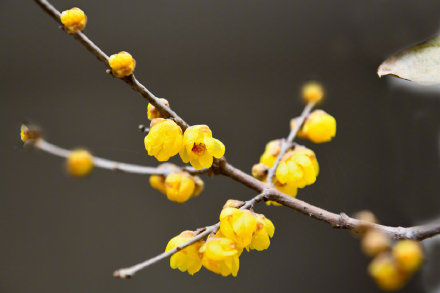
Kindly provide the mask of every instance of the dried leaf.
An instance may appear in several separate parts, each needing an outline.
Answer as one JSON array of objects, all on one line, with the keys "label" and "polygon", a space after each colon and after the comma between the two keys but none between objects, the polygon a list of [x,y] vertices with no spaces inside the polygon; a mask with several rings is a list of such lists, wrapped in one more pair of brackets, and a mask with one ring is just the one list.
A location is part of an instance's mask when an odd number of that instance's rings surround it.
[{"label": "dried leaf", "polygon": [[440,84],[440,36],[437,36],[424,42],[404,50],[394,55],[387,59],[379,66],[378,71],[379,78],[385,75],[390,75],[415,82],[424,85],[433,85]]}]

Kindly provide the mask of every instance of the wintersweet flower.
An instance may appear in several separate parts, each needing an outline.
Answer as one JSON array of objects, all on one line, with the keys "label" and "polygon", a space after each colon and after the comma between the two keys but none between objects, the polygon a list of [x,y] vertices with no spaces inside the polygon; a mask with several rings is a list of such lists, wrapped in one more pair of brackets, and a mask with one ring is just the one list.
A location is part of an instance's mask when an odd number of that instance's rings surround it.
[{"label": "wintersweet flower", "polygon": [[324,90],[321,84],[317,83],[319,82],[312,81],[305,84],[302,89],[302,97],[305,101],[309,103],[312,102],[314,103],[319,102],[323,99],[324,95]]},{"label": "wintersweet flower", "polygon": [[227,276],[232,274],[233,277],[237,276],[239,268],[239,257],[243,249],[238,249],[234,241],[230,239],[222,237],[215,236],[213,237],[209,237],[205,243],[200,249],[199,252],[203,254],[202,261],[203,266],[207,269],[215,273],[220,274],[223,276]]},{"label": "wintersweet flower", "polygon": [[257,229],[253,235],[251,243],[245,248],[248,250],[253,249],[259,251],[265,250],[269,247],[270,243],[270,238],[272,238],[275,230],[273,223],[262,214],[256,214],[257,224]]},{"label": "wintersweet flower", "polygon": [[274,140],[273,140],[266,144],[265,150],[264,152],[260,158],[260,162],[270,168],[273,166],[276,160],[279,153],[280,153],[282,144],[282,140],[278,139]]},{"label": "wintersweet flower", "polygon": [[398,267],[403,271],[408,273],[412,273],[419,269],[423,262],[423,250],[420,244],[416,241],[407,239],[408,240],[401,240],[396,243],[392,250],[392,253]]},{"label": "wintersweet flower", "polygon": [[306,138],[315,143],[323,143],[331,141],[336,134],[336,121],[334,117],[322,110],[314,110],[308,117],[302,127],[301,134],[302,137]]},{"label": "wintersweet flower", "polygon": [[91,154],[87,151],[82,149],[78,149],[71,152],[68,157],[66,166],[69,174],[76,177],[82,177],[87,175],[92,171],[93,167],[93,158]]},{"label": "wintersweet flower", "polygon": [[221,141],[212,137],[212,133],[208,126],[204,125],[196,125],[188,128],[185,131],[183,139],[183,147],[180,151],[180,156],[183,162],[186,163],[190,162],[193,167],[198,170],[211,167],[213,162],[213,157],[220,158],[225,154],[225,146]]},{"label": "wintersweet flower", "polygon": [[242,210],[235,208],[224,208],[220,215],[220,230],[221,234],[235,242],[238,248],[243,248],[250,245],[252,240],[253,235],[257,228],[257,220],[255,216],[248,210]]},{"label": "wintersweet flower", "polygon": [[84,12],[80,9],[75,7],[69,10],[66,10],[61,13],[60,18],[61,21],[67,33],[72,34],[76,33],[83,30],[85,27],[87,22],[87,18]]},{"label": "wintersweet flower", "polygon": [[136,64],[136,62],[132,55],[127,52],[123,51],[122,52],[115,54],[111,55],[108,62],[114,76],[119,78],[123,78],[132,74],[135,68]]},{"label": "wintersweet flower", "polygon": [[314,152],[301,149],[289,151],[283,157],[276,171],[276,177],[278,181],[282,184],[287,184],[291,186],[295,186],[301,188],[314,183],[318,174],[319,170],[316,159],[316,157],[310,155]]},{"label": "wintersweet flower", "polygon": [[[178,269],[183,272],[187,271],[191,275],[193,275],[201,269],[202,265],[202,259],[199,250],[204,243],[203,239],[197,242],[188,246],[172,255],[170,259],[170,267],[173,269]],[[193,231],[185,231],[180,234],[169,241],[166,247],[165,252],[175,248],[191,240],[195,236]]]},{"label": "wintersweet flower", "polygon": [[149,182],[152,188],[159,190],[161,193],[166,194],[165,179],[167,178],[163,175],[151,175],[149,179]]},{"label": "wintersweet flower", "polygon": [[195,182],[193,177],[189,174],[185,172],[174,172],[167,176],[165,181],[166,195],[169,200],[179,203],[185,202],[189,199],[194,195],[195,187]]},{"label": "wintersweet flower", "polygon": [[399,290],[405,283],[407,276],[399,271],[392,257],[388,253],[384,253],[374,258],[368,267],[368,272],[373,279],[374,279],[376,283],[382,290],[391,291]]},{"label": "wintersweet flower", "polygon": [[148,151],[148,155],[153,156],[159,161],[167,161],[171,157],[177,154],[182,149],[183,143],[183,137],[181,128],[172,120],[168,119],[159,118],[152,120],[150,130],[144,141],[146,150]]},{"label": "wintersweet flower", "polygon": [[[149,120],[152,120],[156,118],[164,118],[156,108],[155,106],[154,106],[150,103],[148,103],[147,110],[147,115]],[[169,107],[169,102],[165,99],[163,98],[158,99],[165,105]]]}]

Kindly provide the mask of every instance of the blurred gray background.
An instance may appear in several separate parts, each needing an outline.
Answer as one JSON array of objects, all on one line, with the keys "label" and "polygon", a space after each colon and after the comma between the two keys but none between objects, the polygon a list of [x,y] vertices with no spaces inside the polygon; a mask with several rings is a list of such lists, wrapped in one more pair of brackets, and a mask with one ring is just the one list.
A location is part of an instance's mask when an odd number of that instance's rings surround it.
[{"label": "blurred gray background", "polygon": [[[427,94],[393,86],[388,78],[380,80],[376,75],[377,66],[388,56],[401,48],[429,37],[439,30],[440,1],[398,0],[307,0],[234,0],[52,1],[59,11],[77,6],[85,10],[89,18],[86,34],[109,54],[123,50],[129,51],[137,60],[136,76],[157,95],[168,99],[174,109],[191,124],[209,124],[215,135],[227,145],[226,158],[246,171],[257,161],[267,140],[287,136],[289,119],[299,114],[303,106],[298,96],[300,85],[307,79],[319,79],[327,87],[327,98],[322,107],[338,119],[338,133],[334,142],[314,146],[321,168],[317,183],[299,192],[299,198],[335,212],[353,213],[361,209],[372,209],[383,223],[391,225],[413,225],[440,216],[439,178],[440,92]],[[365,271],[369,260],[360,253],[359,241],[346,231],[340,231],[285,208],[258,206],[257,210],[272,219],[276,226],[276,233],[269,250],[242,254],[238,278],[225,278],[203,270],[193,277],[171,269],[166,261],[140,273],[132,280],[113,280],[112,271],[120,267],[131,265],[163,251],[168,240],[181,231],[214,223],[223,204],[228,198],[247,199],[254,195],[252,191],[226,178],[205,178],[206,189],[201,196],[182,205],[174,204],[149,186],[147,177],[115,173],[97,169],[86,180],[75,180],[64,175],[63,160],[40,152],[23,149],[19,139],[19,126],[24,119],[39,124],[49,141],[68,148],[84,145],[97,155],[127,162],[156,165],[155,159],[147,156],[137,125],[146,122],[146,102],[123,83],[104,73],[106,68],[73,39],[57,28],[57,24],[32,1],[1,0],[0,5],[0,65],[1,193],[0,292],[266,292],[379,292]],[[424,292],[439,279],[440,273],[429,268],[439,266],[438,245],[436,258],[430,258],[425,268],[426,274],[418,273],[402,292]]]}]

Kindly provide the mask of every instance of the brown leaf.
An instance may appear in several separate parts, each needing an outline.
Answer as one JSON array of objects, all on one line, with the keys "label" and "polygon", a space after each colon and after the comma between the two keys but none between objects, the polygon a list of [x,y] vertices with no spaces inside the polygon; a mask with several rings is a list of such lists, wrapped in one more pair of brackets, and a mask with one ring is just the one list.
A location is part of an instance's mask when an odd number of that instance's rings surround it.
[{"label": "brown leaf", "polygon": [[379,67],[377,72],[379,76],[390,75],[415,82],[424,85],[433,85],[440,84],[440,36],[437,36],[424,42],[411,47],[396,54],[385,60]]}]

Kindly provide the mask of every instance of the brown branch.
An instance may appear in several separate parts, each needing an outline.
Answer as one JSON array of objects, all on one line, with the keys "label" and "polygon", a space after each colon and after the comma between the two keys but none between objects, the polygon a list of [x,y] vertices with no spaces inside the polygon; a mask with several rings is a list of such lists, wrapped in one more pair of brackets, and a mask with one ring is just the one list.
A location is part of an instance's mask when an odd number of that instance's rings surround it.
[{"label": "brown branch", "polygon": [[[173,169],[169,168],[160,168],[137,165],[114,161],[99,157],[93,156],[93,166],[114,171],[119,171],[127,173],[145,175],[166,175],[174,171]],[[65,149],[50,143],[41,138],[32,143],[34,147],[50,154],[65,158],[69,156],[72,151]],[[191,167],[180,167],[180,169],[189,173],[193,175],[201,174],[209,172],[209,169],[196,170]]]},{"label": "brown branch", "polygon": [[[158,98],[136,79],[133,74],[129,76],[121,79],[133,88],[137,92],[147,99],[151,104],[155,106],[158,111],[165,117],[173,119],[182,129],[183,131],[188,128],[188,124],[172,110],[161,102]],[[77,32],[79,33],[73,34],[74,38],[83,44],[87,49],[90,52],[94,55],[108,67],[109,66],[108,62],[109,56],[105,53],[82,32]],[[48,1],[44,0],[34,0],[38,5],[54,19],[61,25],[60,12],[52,5]]]},{"label": "brown branch", "polygon": [[[216,159],[212,168],[214,172],[222,174],[231,178],[261,193],[252,199],[246,202],[242,208],[253,207],[254,204],[263,200],[272,200],[321,221],[329,224],[336,228],[347,229],[357,232],[367,224],[387,234],[391,237],[397,239],[407,238],[421,240],[440,234],[440,222],[419,226],[405,228],[401,227],[392,227],[381,225],[368,223],[349,217],[345,213],[337,214],[325,210],[284,194],[275,189],[270,182],[282,157],[291,144],[304,120],[313,108],[314,104],[308,104],[301,115],[301,120],[290,133],[287,139],[284,143],[281,151],[274,165],[271,169],[268,176],[268,183],[261,182],[226,162],[225,158]],[[161,103],[157,97],[144,86],[132,75],[122,79],[157,108],[160,113],[164,116],[172,119],[184,130],[188,127],[187,123],[168,107]],[[171,255],[181,249],[208,235],[215,230],[219,223],[208,227],[197,238],[193,238],[194,242],[190,243],[189,242],[180,247],[139,264],[133,267],[116,271],[115,275],[121,277],[131,277],[135,272]],[[79,41],[94,55],[108,66],[108,56],[83,33],[79,32],[73,36]],[[51,16],[60,24],[60,12],[45,0],[33,0],[39,5]],[[58,154],[62,155],[63,151]]]},{"label": "brown branch", "polygon": [[266,182],[272,186],[273,185],[272,180],[278,166],[281,161],[282,158],[287,151],[292,145],[295,138],[300,128],[303,124],[308,115],[309,115],[315,104],[316,103],[309,102],[301,114],[298,118],[298,120],[294,127],[290,132],[287,139],[283,140],[281,149],[279,154],[278,155],[274,164],[269,170]]},{"label": "brown branch", "polygon": [[[220,226],[220,222],[216,223],[216,224],[199,229],[200,233],[186,242],[178,246],[171,250],[162,253],[152,258],[146,260],[140,263],[130,267],[116,270],[113,274],[114,277],[126,279],[133,277],[135,273],[171,256],[181,250],[190,245],[195,243],[200,240],[206,237],[212,233],[216,233]],[[264,192],[257,195],[253,198],[245,202],[239,209],[247,209],[252,207],[258,202],[262,201],[266,195]]]}]

